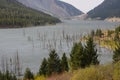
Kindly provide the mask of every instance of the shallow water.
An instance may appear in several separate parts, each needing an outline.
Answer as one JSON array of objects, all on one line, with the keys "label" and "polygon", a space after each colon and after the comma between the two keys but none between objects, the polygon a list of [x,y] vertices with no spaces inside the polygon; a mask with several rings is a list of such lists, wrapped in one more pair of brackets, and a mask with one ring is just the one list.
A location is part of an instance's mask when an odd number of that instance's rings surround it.
[{"label": "shallow water", "polygon": [[[115,22],[99,21],[89,21],[71,20],[64,20],[63,23],[57,24],[58,25],[44,26],[40,26],[27,28],[11,29],[0,29],[0,58],[2,57],[13,58],[18,51],[21,65],[23,72],[26,67],[32,68],[31,69],[34,73],[38,72],[39,68],[41,62],[44,57],[48,57],[49,51],[51,49],[56,49],[60,56],[61,56],[63,52],[67,52],[65,53],[69,56],[71,48],[71,47],[75,41],[76,42],[79,41],[82,36],[88,34],[91,30],[95,30],[99,28],[102,29],[114,29],[116,25],[120,24],[120,23]],[[111,51],[104,48],[101,48],[101,51],[98,53],[100,54],[99,59],[101,64],[104,64],[112,61],[112,53]],[[0,65],[1,67],[1,63]]]}]

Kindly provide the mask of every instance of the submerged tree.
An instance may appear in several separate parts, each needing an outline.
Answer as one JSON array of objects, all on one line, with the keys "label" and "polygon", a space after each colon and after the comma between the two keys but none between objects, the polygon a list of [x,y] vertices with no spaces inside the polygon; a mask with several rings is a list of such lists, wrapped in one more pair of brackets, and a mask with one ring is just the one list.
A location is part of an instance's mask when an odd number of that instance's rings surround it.
[{"label": "submerged tree", "polygon": [[68,71],[69,69],[67,58],[65,53],[64,52],[61,60],[61,67],[62,71]]}]

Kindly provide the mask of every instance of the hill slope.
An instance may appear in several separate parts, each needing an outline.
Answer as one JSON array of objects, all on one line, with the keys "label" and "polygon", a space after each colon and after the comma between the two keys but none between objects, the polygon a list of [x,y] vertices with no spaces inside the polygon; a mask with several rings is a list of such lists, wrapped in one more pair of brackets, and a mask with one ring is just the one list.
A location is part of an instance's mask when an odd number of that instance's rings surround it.
[{"label": "hill slope", "polygon": [[18,1],[24,5],[31,8],[41,11],[42,11],[51,15],[54,16],[62,18],[70,17],[73,16],[80,15],[83,13],[71,5],[67,3],[62,2],[58,0],[16,0]]},{"label": "hill slope", "polygon": [[92,18],[94,18],[101,17],[99,18],[104,19],[110,17],[120,17],[120,0],[105,0],[103,3],[89,12],[88,11],[88,15]]},{"label": "hill slope", "polygon": [[14,0],[0,0],[0,27],[3,28],[8,27],[6,28],[11,27],[18,27],[29,26],[38,25],[53,24],[58,22],[60,21],[56,18],[52,17],[51,16],[46,14],[42,12],[37,11],[26,7]]}]

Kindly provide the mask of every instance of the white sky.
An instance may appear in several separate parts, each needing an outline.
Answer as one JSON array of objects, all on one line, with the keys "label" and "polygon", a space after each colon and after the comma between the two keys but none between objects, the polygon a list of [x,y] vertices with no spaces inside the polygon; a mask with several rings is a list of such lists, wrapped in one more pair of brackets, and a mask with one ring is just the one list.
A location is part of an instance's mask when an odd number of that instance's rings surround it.
[{"label": "white sky", "polygon": [[103,2],[105,0],[60,0],[66,2],[73,5],[74,6],[85,13],[86,13],[90,10],[94,8]]}]

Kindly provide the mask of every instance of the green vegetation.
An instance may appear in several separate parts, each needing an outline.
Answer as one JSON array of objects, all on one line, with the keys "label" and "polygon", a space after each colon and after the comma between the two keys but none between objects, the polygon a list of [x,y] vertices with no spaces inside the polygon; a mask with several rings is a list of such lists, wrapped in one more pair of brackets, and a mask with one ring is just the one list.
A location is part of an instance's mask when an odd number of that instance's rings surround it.
[{"label": "green vegetation", "polygon": [[84,58],[85,58],[84,56],[84,52],[83,47],[81,43],[75,43],[72,48],[72,50],[70,56],[70,60],[72,69],[77,69],[81,67],[85,67],[85,62]]},{"label": "green vegetation", "polygon": [[97,58],[98,58],[97,51],[97,49],[96,48],[92,37],[89,37],[87,43],[86,41],[85,49],[85,53],[86,57],[85,55],[86,59],[87,66],[91,65],[95,65],[99,64],[99,62]]},{"label": "green vegetation", "polygon": [[15,0],[0,0],[0,27],[2,28],[17,27],[22,27],[31,26],[35,25],[33,26],[41,25],[54,24],[59,22],[61,21],[56,18],[52,17],[51,16],[41,12],[34,10],[24,6]]},{"label": "green vegetation", "polygon": [[119,33],[115,33],[114,40],[115,42],[116,40],[116,42],[120,40],[119,35]]},{"label": "green vegetation", "polygon": [[82,47],[84,46],[80,43],[75,43],[71,51],[70,57],[70,61],[69,63],[71,64],[68,64],[68,61],[66,56],[65,53],[63,55],[61,59],[59,59],[59,57],[56,52],[55,50],[50,51],[50,52],[49,56],[47,60],[44,58],[42,63],[40,67],[39,74],[40,75],[49,76],[62,73],[62,72],[69,71],[71,66],[72,70],[76,70],[80,68],[84,68],[89,66],[92,65],[98,65],[99,63],[98,59],[96,58],[98,58],[97,51],[95,48],[95,45],[91,36],[86,43],[85,47]]},{"label": "green vegetation", "polygon": [[16,76],[12,74],[8,71],[7,71],[4,73],[0,72],[0,80],[17,80]]},{"label": "green vegetation", "polygon": [[119,25],[116,29],[115,27],[115,32],[118,33],[120,32],[120,27]]},{"label": "green vegetation", "polygon": [[63,55],[61,59],[59,59],[59,57],[55,50],[51,50],[49,55],[48,59],[46,59],[44,58],[40,67],[39,71],[39,75],[48,76],[61,73],[69,70],[69,68],[67,58],[65,52]]},{"label": "green vegetation", "polygon": [[120,78],[120,62],[115,63],[117,64],[106,65],[104,66],[94,66],[88,67],[84,69],[80,69],[76,71],[74,71],[73,75],[70,80],[119,80]]},{"label": "green vegetation", "polygon": [[59,57],[55,50],[52,50],[49,55],[48,60],[48,75],[59,73],[61,72],[61,65]]},{"label": "green vegetation", "polygon": [[115,31],[109,30],[108,29],[107,34],[108,37],[112,37],[112,35],[114,32]]},{"label": "green vegetation", "polygon": [[45,60],[47,59],[44,59],[40,67],[39,74],[42,75],[47,76],[45,75],[50,75],[60,73],[62,72],[61,67],[61,62],[60,61],[62,60],[60,60],[58,55],[55,50],[51,50],[47,61]]},{"label": "green vegetation", "polygon": [[24,74],[24,80],[34,80],[34,76],[32,72],[31,72],[29,68],[26,68],[26,70]]},{"label": "green vegetation", "polygon": [[46,59],[44,58],[40,67],[39,72],[40,75],[45,75],[46,77],[47,73],[48,63]]},{"label": "green vegetation", "polygon": [[76,70],[72,71],[74,72],[69,72],[57,75],[53,75],[52,77],[50,76],[51,77],[38,76],[34,79],[37,80],[119,80],[120,78],[120,61],[118,62],[117,62],[113,64],[103,65],[93,66],[93,65],[89,67],[84,68]]},{"label": "green vegetation", "polygon": [[[65,53],[64,52],[61,58],[60,58],[58,54],[55,50],[51,50],[47,59],[45,57],[43,60],[40,66],[38,74],[35,77],[28,67],[26,70],[24,76],[24,80],[119,80],[120,78],[120,44],[119,40],[115,42],[117,42],[115,50],[112,52],[114,52],[113,57],[113,63],[112,63],[108,65],[99,65],[98,56],[96,46],[94,42],[94,37],[95,39],[97,38],[99,39],[104,38],[105,35],[104,32],[100,32],[104,34],[103,35],[102,37],[98,36],[96,37],[95,35],[91,37],[87,37],[87,40],[84,45],[80,42],[79,43],[75,43],[72,48],[70,55],[70,59],[67,58]],[[13,73],[9,73],[10,70],[9,69],[7,65],[5,67],[4,63],[5,65],[4,60],[2,60],[2,65],[3,69],[6,68],[6,71],[2,70],[2,72],[0,72],[0,80],[17,80]],[[108,45],[110,42],[106,40],[102,40],[105,41]],[[110,33],[112,32],[111,36],[116,32],[110,31]],[[18,64],[19,62],[19,58],[17,53],[18,60],[17,58]],[[12,61],[10,58],[10,63],[12,63]],[[6,62],[6,64],[8,64],[7,61]],[[109,36],[107,35],[106,35],[107,37]],[[114,46],[111,44],[110,44],[110,45]],[[19,71],[19,66],[18,69]]]},{"label": "green vegetation", "polygon": [[102,37],[103,34],[101,29],[97,29],[96,32],[96,34],[95,35],[99,37]]},{"label": "green vegetation", "polygon": [[74,44],[74,46],[73,47],[70,55],[71,59],[71,64],[73,69],[75,70],[80,68],[84,68],[91,65],[98,65],[99,63],[98,59],[96,58],[98,58],[97,51],[95,48],[95,45],[93,41],[92,37],[89,37],[88,42],[87,40],[86,44],[84,48],[81,43],[76,44],[78,43]]},{"label": "green vegetation", "polygon": [[120,61],[120,41],[119,44],[118,44],[116,49],[115,47],[114,56],[113,54],[113,59],[115,63],[119,61]]},{"label": "green vegetation", "polygon": [[62,72],[67,71],[69,71],[68,61],[65,53],[64,52],[61,60],[61,66]]},{"label": "green vegetation", "polygon": [[[119,26],[114,29],[116,30],[105,30],[97,29],[96,31],[92,30],[90,34],[90,36],[92,36],[95,42],[96,43],[100,45],[102,47],[109,48],[107,49],[115,50],[115,48],[117,48],[118,43],[119,45],[120,37],[120,26]],[[87,36],[85,36],[80,40],[83,41],[83,42],[88,39],[89,35]]]}]

